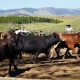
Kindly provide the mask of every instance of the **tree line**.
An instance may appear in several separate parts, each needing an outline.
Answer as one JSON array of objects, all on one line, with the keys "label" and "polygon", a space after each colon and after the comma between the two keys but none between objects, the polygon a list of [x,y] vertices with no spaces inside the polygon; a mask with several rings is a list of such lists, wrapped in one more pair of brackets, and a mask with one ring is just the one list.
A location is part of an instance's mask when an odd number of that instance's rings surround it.
[{"label": "tree line", "polygon": [[0,23],[11,23],[9,22],[14,23],[20,24],[25,23],[33,23],[40,22],[41,24],[41,22],[54,23],[58,23],[63,22],[57,19],[46,18],[38,17],[34,16],[36,17],[27,16],[29,17],[23,17],[25,16],[21,17],[13,16],[9,16],[7,17],[0,17]]}]

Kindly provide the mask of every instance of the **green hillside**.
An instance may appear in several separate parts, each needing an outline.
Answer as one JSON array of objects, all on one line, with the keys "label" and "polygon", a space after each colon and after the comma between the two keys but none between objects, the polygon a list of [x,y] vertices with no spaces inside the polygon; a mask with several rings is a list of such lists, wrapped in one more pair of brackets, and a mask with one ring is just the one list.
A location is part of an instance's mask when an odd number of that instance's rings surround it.
[{"label": "green hillside", "polygon": [[[47,17],[49,18],[58,19],[62,21],[63,21],[63,22],[56,24],[58,23],[33,23],[23,24],[19,24],[5,23],[0,23],[0,31],[7,31],[10,27],[10,29],[14,28],[18,28],[23,27],[28,30],[33,31],[40,31],[41,30],[46,32],[49,33],[56,31],[64,31],[66,26],[66,24],[71,24],[74,30],[79,30],[80,32],[80,16],[50,16],[52,17]],[[45,15],[45,17],[46,17],[46,16]]]}]

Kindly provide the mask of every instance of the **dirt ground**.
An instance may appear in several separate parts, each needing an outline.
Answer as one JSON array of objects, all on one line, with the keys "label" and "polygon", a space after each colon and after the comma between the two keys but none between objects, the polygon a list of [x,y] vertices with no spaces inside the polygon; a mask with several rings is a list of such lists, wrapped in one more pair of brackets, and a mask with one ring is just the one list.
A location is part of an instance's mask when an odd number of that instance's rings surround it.
[{"label": "dirt ground", "polygon": [[3,60],[5,61],[0,62],[0,77],[10,77],[19,78],[38,79],[44,79],[59,80],[80,80],[80,60],[79,60],[74,57],[74,58],[71,57],[67,59],[62,60],[64,59],[59,59],[57,60],[53,59],[52,58],[51,63],[48,61],[46,61],[45,55],[43,55],[39,56],[37,63],[38,62],[37,64],[31,64],[30,57],[32,56],[27,55],[23,55],[23,59],[18,62],[15,60],[16,64],[18,68],[19,69],[15,72],[12,66],[12,70],[11,75],[8,74],[8,70],[9,66],[8,67],[9,61],[7,60]]}]

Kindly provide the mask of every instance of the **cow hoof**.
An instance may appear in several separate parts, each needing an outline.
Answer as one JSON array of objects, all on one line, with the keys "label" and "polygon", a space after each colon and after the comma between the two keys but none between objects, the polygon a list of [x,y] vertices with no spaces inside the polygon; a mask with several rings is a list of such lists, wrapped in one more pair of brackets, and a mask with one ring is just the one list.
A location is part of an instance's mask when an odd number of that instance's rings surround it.
[{"label": "cow hoof", "polygon": [[33,62],[33,64],[36,64],[38,62]]},{"label": "cow hoof", "polygon": [[14,66],[15,71],[18,69],[16,68],[18,67]]},{"label": "cow hoof", "polygon": [[11,71],[7,72],[10,74],[8,75],[11,75]]},{"label": "cow hoof", "polygon": [[50,64],[52,65],[53,63],[51,60]]},{"label": "cow hoof", "polygon": [[18,70],[16,66],[15,71]]}]

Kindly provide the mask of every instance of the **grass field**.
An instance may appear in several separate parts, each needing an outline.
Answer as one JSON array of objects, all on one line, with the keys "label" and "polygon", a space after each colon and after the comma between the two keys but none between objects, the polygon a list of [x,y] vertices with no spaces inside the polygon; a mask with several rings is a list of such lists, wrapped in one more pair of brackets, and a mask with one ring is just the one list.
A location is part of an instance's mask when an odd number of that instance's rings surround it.
[{"label": "grass field", "polygon": [[[5,23],[1,23],[0,26],[0,31],[6,31],[10,28],[18,28],[23,27],[28,30],[33,31],[40,31],[41,30],[45,32],[50,33],[55,31],[59,31],[63,32],[65,30],[66,26],[66,24],[71,24],[73,28],[73,29],[77,31],[78,29],[80,32],[80,16],[76,15],[74,16],[51,16],[47,18],[49,18],[58,19],[64,21],[61,23],[56,24],[54,23],[38,23],[24,24],[17,24]],[[45,17],[46,17],[46,16],[45,15]]]}]

